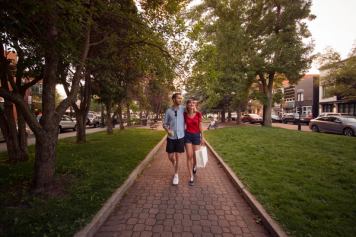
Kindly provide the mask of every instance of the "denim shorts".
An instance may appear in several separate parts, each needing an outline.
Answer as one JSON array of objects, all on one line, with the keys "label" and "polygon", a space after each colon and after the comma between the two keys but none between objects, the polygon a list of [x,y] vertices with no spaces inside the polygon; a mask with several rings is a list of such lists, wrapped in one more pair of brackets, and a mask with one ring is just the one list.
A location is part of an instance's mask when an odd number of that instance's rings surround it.
[{"label": "denim shorts", "polygon": [[190,133],[186,131],[185,134],[184,142],[187,143],[192,143],[194,145],[200,145],[201,143],[201,133]]}]

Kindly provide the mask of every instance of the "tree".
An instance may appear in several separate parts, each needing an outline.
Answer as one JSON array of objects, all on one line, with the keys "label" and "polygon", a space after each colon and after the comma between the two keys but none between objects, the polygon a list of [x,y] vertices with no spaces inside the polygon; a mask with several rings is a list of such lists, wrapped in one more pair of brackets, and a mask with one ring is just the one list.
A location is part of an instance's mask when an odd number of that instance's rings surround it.
[{"label": "tree", "polygon": [[[26,40],[19,41],[16,37],[13,37],[4,33],[0,33],[1,69],[1,84],[3,89],[15,93],[24,98],[26,90],[42,79],[43,71],[43,64],[35,46],[32,45]],[[19,111],[18,105],[15,106],[9,99],[5,98],[4,109],[0,114],[2,118],[3,124],[1,125],[6,142],[9,160],[11,162],[23,161],[28,159],[26,126],[25,121],[21,113],[17,113],[17,120],[14,116],[15,110]]]},{"label": "tree", "polygon": [[[283,74],[293,83],[299,79],[311,62],[310,52],[312,48],[312,44],[306,45],[303,43],[303,39],[311,36],[304,21],[315,17],[310,14],[311,1],[303,0],[270,0],[242,1],[240,0],[221,2],[206,0],[194,13],[194,15],[200,14],[203,20],[198,21],[197,27],[202,29],[207,42],[216,47],[219,63],[224,67],[217,70],[226,74],[221,77],[231,78],[231,74],[235,79],[230,79],[224,80],[229,82],[233,81],[238,82],[237,78],[246,78],[237,83],[241,89],[246,89],[256,78],[260,85],[263,93],[266,99],[264,106],[264,125],[271,126],[272,90],[276,75]],[[241,95],[241,99],[245,98],[246,93],[236,93],[236,95]],[[246,83],[245,86],[240,86]]]},{"label": "tree", "polygon": [[[220,107],[222,115],[222,120],[224,123],[226,110],[230,114],[231,110],[236,111],[238,115],[237,123],[240,121],[239,117],[242,108],[244,108],[247,102],[249,88],[254,80],[253,76],[249,70],[247,61],[248,57],[246,48],[247,44],[242,25],[243,17],[242,11],[244,2],[238,1],[230,1],[228,5],[227,2],[205,1],[205,3],[193,10],[196,23],[191,34],[192,38],[198,41],[199,51],[194,55],[195,63],[192,76],[188,82],[190,91],[195,90],[197,93],[204,85],[203,96],[199,96],[205,100],[205,107],[215,108]],[[201,13],[197,15],[197,12]]]},{"label": "tree", "polygon": [[[79,88],[79,84],[85,64],[90,46],[90,39],[92,23],[92,16],[96,10],[94,2],[84,2],[52,1],[48,0],[43,5],[32,1],[24,3],[19,1],[6,1],[2,3],[2,14],[0,15],[1,31],[6,44],[13,44],[12,39],[16,39],[21,43],[25,42],[37,49],[44,63],[43,68],[42,118],[39,123],[31,112],[28,106],[25,102],[19,88],[13,83],[10,76],[8,80],[15,90],[11,91],[4,87],[0,87],[0,96],[14,103],[19,113],[21,113],[25,120],[36,136],[36,142],[35,165],[32,189],[33,193],[45,193],[50,191],[55,171],[56,146],[58,138],[58,125],[62,116],[68,107],[75,99]],[[57,107],[55,105],[55,87],[59,79],[59,62],[69,56],[74,63],[75,72],[71,83],[70,92],[67,98],[61,101]],[[33,81],[23,86],[30,86]]]},{"label": "tree", "polygon": [[[322,65],[321,69],[327,72],[326,76],[321,78],[321,82],[325,85],[330,85],[326,87],[326,93],[331,96],[338,96],[346,100],[356,100],[356,54],[351,53],[355,50],[351,50],[350,57],[344,60],[340,60],[340,57],[334,57],[334,60],[328,60],[330,55],[330,50],[320,56]],[[336,51],[331,55],[339,55]]]},{"label": "tree", "polygon": [[312,48],[311,44],[305,46],[303,39],[310,37],[305,20],[310,20],[315,17],[310,13],[311,1],[307,0],[300,0],[296,1],[288,0],[273,1],[267,0],[260,0],[248,10],[248,15],[251,20],[248,25],[247,32],[250,38],[254,54],[251,61],[254,67],[263,91],[267,99],[266,104],[264,104],[264,126],[271,126],[271,113],[273,97],[272,90],[276,75],[281,74],[286,76],[291,83],[296,83],[311,63],[310,53]]}]

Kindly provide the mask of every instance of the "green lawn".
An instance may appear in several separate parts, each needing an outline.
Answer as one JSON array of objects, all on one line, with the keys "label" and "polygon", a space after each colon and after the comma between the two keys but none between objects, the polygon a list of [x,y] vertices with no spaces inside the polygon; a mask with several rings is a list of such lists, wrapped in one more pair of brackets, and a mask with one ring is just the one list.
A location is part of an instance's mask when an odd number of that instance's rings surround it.
[{"label": "green lawn", "polygon": [[206,132],[205,137],[249,189],[270,213],[292,236],[345,237],[356,237],[356,138],[336,135],[294,131],[283,129],[246,126],[240,127],[219,129]]},{"label": "green lawn", "polygon": [[131,172],[148,153],[162,138],[165,133],[156,131],[140,129],[129,129],[122,131],[115,131],[114,135],[109,136],[104,133],[99,133],[88,135],[88,143],[79,145],[74,143],[74,138],[65,139],[60,141],[57,151],[57,168],[56,178],[66,185],[63,190],[59,190],[57,197],[47,198],[32,198],[27,193],[29,183],[32,173],[33,166],[34,146],[30,147],[32,160],[15,166],[3,163],[6,158],[4,153],[0,153],[0,236],[71,236],[78,230],[91,220],[91,219],[113,192],[117,188],[123,183]]}]

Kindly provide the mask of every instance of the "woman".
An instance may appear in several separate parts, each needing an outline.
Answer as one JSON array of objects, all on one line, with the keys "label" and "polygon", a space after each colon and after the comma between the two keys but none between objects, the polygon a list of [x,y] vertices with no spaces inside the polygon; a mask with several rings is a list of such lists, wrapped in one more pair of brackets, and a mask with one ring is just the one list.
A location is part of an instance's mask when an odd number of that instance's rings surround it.
[{"label": "woman", "polygon": [[202,115],[201,113],[197,111],[195,102],[190,99],[186,103],[186,111],[184,114],[185,125],[186,129],[185,130],[185,145],[187,156],[187,165],[190,176],[189,185],[194,185],[194,175],[196,172],[196,162],[195,151],[199,149],[202,144],[203,140]]}]

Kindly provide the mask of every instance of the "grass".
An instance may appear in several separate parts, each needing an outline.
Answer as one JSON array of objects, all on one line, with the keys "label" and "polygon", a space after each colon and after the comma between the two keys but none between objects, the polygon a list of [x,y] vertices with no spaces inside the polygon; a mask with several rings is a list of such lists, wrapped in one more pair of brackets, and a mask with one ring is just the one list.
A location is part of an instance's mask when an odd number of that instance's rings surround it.
[{"label": "grass", "polygon": [[356,236],[356,138],[327,134],[308,133],[276,128],[252,127],[246,127],[225,128],[206,132],[205,136],[210,143],[273,217],[293,236],[333,237],[337,236],[350,237]]},{"label": "grass", "polygon": [[59,181],[66,185],[57,197],[36,198],[29,196],[27,192],[32,174],[33,167],[34,147],[30,147],[31,161],[15,165],[4,164],[6,153],[0,153],[0,236],[71,236],[88,222],[117,188],[124,182],[131,172],[148,153],[159,141],[163,136],[163,132],[140,129],[129,129],[122,131],[116,131],[111,137],[102,132],[88,135],[88,142],[84,144],[74,144],[74,138],[60,140],[57,151],[57,163],[56,176]]}]

